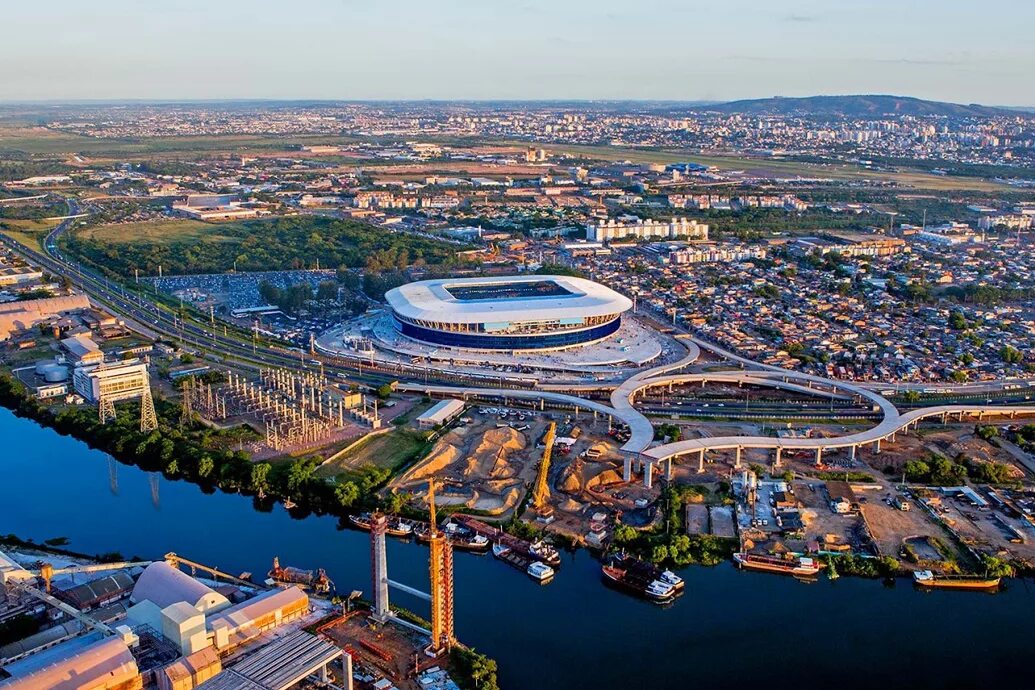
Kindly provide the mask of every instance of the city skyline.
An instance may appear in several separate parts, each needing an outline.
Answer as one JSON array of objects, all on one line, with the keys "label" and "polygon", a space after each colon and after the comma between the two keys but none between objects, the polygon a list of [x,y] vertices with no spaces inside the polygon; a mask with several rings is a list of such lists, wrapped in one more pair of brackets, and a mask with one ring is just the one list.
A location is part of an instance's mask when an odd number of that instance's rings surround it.
[{"label": "city skyline", "polygon": [[834,8],[809,0],[759,4],[743,1],[716,5],[655,0],[633,7],[619,2],[547,4],[534,0],[513,6],[487,6],[460,0],[432,5],[404,2],[388,7],[347,2],[222,3],[216,8],[188,0],[145,9],[121,0],[87,8],[59,0],[44,12],[37,6],[15,6],[6,11],[11,26],[21,26],[0,47],[0,57],[14,68],[0,86],[0,101],[282,99],[378,100],[640,100],[721,101],[760,97],[892,93],[948,102],[1014,106],[1035,106],[1017,87],[1035,64],[1035,47],[1024,40],[1024,29],[1035,17],[1035,8],[1001,0],[985,3],[983,16],[1012,16],[1011,22],[974,22],[972,6],[965,2],[899,4],[874,0]]}]

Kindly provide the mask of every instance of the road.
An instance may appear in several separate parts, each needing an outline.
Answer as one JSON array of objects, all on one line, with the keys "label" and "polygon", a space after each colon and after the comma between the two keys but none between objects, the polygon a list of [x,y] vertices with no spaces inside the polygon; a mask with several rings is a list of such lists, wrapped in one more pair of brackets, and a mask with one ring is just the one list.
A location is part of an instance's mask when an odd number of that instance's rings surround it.
[{"label": "road", "polygon": [[[812,450],[818,462],[825,451],[847,448],[854,454],[859,447],[871,444],[877,449],[882,441],[926,419],[992,414],[1024,415],[1035,414],[1035,405],[994,405],[987,403],[931,406],[902,414],[887,398],[867,386],[787,370],[754,362],[686,333],[676,336],[686,349],[686,356],[675,362],[645,370],[614,386],[596,384],[557,390],[492,387],[474,377],[427,370],[389,369],[322,355],[307,354],[240,340],[208,329],[189,319],[179,318],[105,278],[64,258],[58,248],[60,236],[72,226],[69,218],[54,228],[44,240],[43,253],[25,247],[7,237],[1,239],[10,247],[56,275],[64,275],[99,304],[122,316],[130,328],[150,338],[164,337],[192,344],[218,361],[231,359],[249,366],[322,368],[326,374],[376,381],[410,378],[399,386],[403,390],[461,397],[474,396],[531,400],[575,407],[618,418],[630,428],[630,439],[621,448],[626,457],[624,479],[631,479],[632,460],[638,458],[644,468],[644,482],[650,486],[654,464],[694,453],[731,449]],[[836,438],[780,438],[757,436],[707,437],[654,446],[654,425],[634,404],[637,395],[651,388],[706,381],[765,387],[835,399],[868,401],[880,415],[880,423],[864,431]],[[703,348],[743,366],[743,371],[697,374],[677,373],[697,361]],[[610,405],[580,397],[574,393],[611,388]],[[70,217],[81,215],[77,201],[66,198]],[[366,374],[356,374],[365,367]]]}]

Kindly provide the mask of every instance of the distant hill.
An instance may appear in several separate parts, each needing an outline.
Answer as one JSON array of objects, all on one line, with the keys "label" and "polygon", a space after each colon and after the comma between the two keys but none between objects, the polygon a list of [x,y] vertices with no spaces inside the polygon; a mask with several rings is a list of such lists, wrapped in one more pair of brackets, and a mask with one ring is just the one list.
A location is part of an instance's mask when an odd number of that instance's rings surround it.
[{"label": "distant hill", "polygon": [[735,101],[709,106],[708,110],[726,113],[792,115],[821,117],[832,116],[858,117],[892,115],[963,117],[985,117],[1018,114],[1016,110],[972,104],[968,105],[922,100],[917,98],[886,95],[852,95],[848,96],[817,96],[798,98],[786,98],[780,97]]}]

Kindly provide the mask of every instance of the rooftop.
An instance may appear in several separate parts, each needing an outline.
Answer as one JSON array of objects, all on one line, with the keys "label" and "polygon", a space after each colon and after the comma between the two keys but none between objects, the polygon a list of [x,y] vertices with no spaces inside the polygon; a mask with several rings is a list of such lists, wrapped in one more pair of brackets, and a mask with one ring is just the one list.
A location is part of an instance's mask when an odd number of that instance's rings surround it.
[{"label": "rooftop", "polygon": [[389,291],[386,298],[393,310],[406,318],[421,320],[471,323],[576,318],[617,314],[628,310],[633,306],[630,300],[607,287],[582,278],[562,276],[527,275],[519,276],[427,280],[411,283]]}]

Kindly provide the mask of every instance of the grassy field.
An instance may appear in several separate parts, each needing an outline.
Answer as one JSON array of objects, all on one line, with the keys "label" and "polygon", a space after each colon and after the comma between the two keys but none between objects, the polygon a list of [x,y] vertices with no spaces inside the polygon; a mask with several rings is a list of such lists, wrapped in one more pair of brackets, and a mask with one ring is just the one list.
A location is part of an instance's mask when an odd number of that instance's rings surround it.
[{"label": "grassy field", "polygon": [[0,153],[18,151],[31,154],[56,155],[79,153],[98,155],[127,156],[166,153],[199,153],[238,152],[248,150],[290,150],[304,144],[338,144],[354,142],[356,138],[328,135],[271,136],[255,135],[188,136],[111,139],[105,139],[81,136],[39,127],[11,126],[0,126]]},{"label": "grassy field", "polygon": [[346,453],[321,468],[318,473],[322,476],[335,476],[343,472],[348,472],[366,465],[373,465],[394,471],[412,461],[425,445],[423,435],[411,429],[396,429],[389,432],[371,437]]},{"label": "grassy field", "polygon": [[665,164],[688,161],[716,167],[722,170],[741,170],[783,176],[821,177],[846,181],[875,180],[892,181],[903,186],[942,191],[961,190],[983,191],[987,192],[1009,190],[1008,186],[975,178],[940,176],[918,171],[876,172],[845,164],[822,164],[716,155],[706,156],[671,150],[652,150],[624,147],[572,145],[549,146],[550,150],[606,160],[628,160],[635,163],[652,163]]},{"label": "grassy field", "polygon": [[0,223],[0,231],[25,246],[36,251],[42,251],[42,241],[49,232],[57,224],[53,221],[2,219]]},{"label": "grassy field", "polygon": [[220,228],[229,224],[208,223],[190,219],[161,219],[157,220],[95,226],[76,231],[80,236],[114,244],[142,242],[164,245],[176,242],[234,242],[239,240],[220,234]]}]

